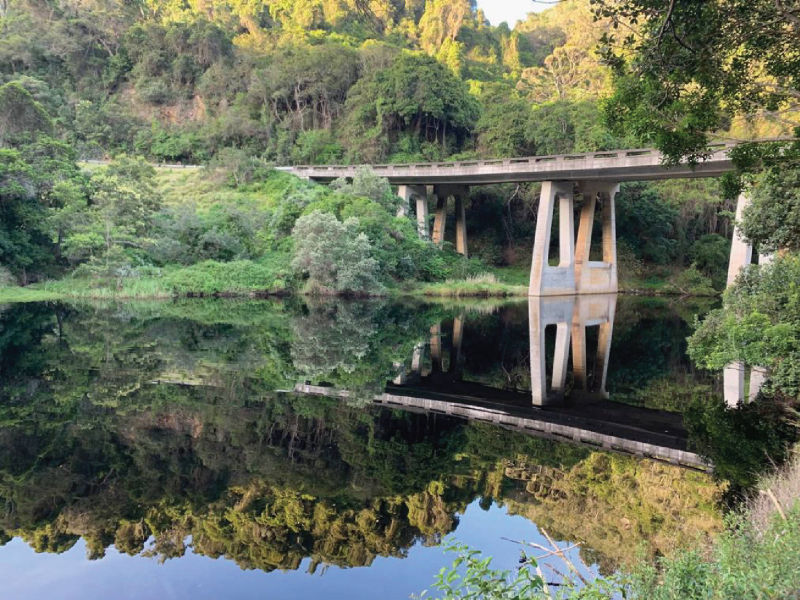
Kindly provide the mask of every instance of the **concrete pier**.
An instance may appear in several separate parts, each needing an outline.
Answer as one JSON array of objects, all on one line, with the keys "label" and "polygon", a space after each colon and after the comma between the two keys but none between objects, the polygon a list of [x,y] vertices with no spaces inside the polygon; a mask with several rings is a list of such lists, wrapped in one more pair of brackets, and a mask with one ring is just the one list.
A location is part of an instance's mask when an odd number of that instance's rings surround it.
[{"label": "concrete pier", "polygon": [[416,204],[416,213],[418,233],[421,239],[430,239],[428,220],[428,196],[426,186],[399,185],[397,194],[403,201],[400,210],[407,214],[407,208],[402,208],[409,206],[413,200]]},{"label": "concrete pier", "polygon": [[753,256],[753,248],[751,244],[743,238],[739,225],[743,216],[744,209],[750,204],[750,200],[747,194],[743,192],[738,196],[735,217],[735,222],[730,255],[727,279],[727,285],[730,286],[733,284],[743,268],[751,264]]},{"label": "concrete pier", "polygon": [[[575,252],[573,206],[573,184],[569,182],[560,182],[548,181],[543,183],[539,202],[530,276],[529,296],[551,296],[570,295],[576,293],[575,274]],[[559,260],[557,266],[549,266],[549,253],[552,224],[556,202],[559,209]]]}]

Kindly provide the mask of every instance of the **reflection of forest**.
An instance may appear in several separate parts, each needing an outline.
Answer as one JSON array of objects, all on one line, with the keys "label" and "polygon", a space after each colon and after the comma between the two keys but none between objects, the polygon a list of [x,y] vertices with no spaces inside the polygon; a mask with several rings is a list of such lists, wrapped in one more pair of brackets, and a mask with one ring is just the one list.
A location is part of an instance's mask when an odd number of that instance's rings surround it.
[{"label": "reflection of forest", "polygon": [[[640,459],[593,451],[434,415],[416,415],[275,392],[301,380],[325,381],[348,389],[369,391],[379,388],[446,311],[437,307],[368,304],[308,306],[210,302],[88,308],[36,305],[8,307],[0,316],[0,494],[7,508],[0,521],[3,540],[19,535],[40,551],[61,552],[84,536],[92,556],[101,557],[109,544],[131,554],[144,551],[164,558],[181,555],[189,538],[194,552],[233,559],[244,568],[297,568],[302,559],[347,566],[367,565],[377,556],[402,555],[414,542],[432,543],[456,527],[459,513],[474,499],[493,500],[547,528],[560,538],[582,540],[591,559],[610,569],[644,549],[661,553],[694,537],[708,535],[721,525],[715,503],[721,489],[706,475]],[[509,370],[501,362],[515,363],[526,342],[512,311],[476,317],[474,334],[484,336],[484,350],[466,353],[466,373],[484,379]],[[492,344],[501,363],[471,362],[490,354]]]}]

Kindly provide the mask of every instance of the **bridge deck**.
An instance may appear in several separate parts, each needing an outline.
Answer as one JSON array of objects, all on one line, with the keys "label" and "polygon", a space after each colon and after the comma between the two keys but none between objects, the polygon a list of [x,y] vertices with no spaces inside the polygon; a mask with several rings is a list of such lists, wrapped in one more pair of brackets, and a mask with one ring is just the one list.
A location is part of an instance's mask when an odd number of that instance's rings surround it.
[{"label": "bridge deck", "polygon": [[[556,180],[585,181],[589,180],[628,181],[719,176],[733,169],[728,153],[734,144],[717,144],[709,147],[709,157],[693,168],[685,164],[669,167],[663,163],[663,157],[657,150],[639,149],[547,156],[437,163],[389,164],[367,165],[377,174],[397,185],[429,184],[472,185]],[[352,177],[362,165],[302,165],[280,169],[300,176],[323,182],[342,177]]]}]

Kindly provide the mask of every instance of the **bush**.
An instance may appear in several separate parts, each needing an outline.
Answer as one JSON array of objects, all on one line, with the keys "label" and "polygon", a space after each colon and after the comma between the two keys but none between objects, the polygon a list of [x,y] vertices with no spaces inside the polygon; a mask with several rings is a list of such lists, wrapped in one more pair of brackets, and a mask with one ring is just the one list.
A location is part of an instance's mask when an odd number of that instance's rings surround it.
[{"label": "bush", "polygon": [[616,206],[616,225],[618,238],[625,241],[636,252],[637,256],[649,262],[660,264],[666,264],[676,255],[677,243],[673,236],[673,230],[678,214],[677,210],[666,203],[655,189],[645,183],[629,183],[623,185],[615,200]]},{"label": "bush", "polygon": [[378,280],[378,262],[371,257],[372,247],[366,234],[358,232],[359,221],[354,218],[347,219],[342,223],[332,214],[315,211],[298,219],[292,233],[295,240],[295,252],[292,266],[298,273],[308,275],[310,289],[324,292],[361,293],[372,293],[380,291],[381,286]]},{"label": "bush", "polygon": [[168,103],[173,97],[172,91],[167,83],[160,79],[154,79],[140,83],[137,87],[137,94],[142,101],[147,103],[160,105]]},{"label": "bush", "polygon": [[402,201],[392,190],[388,180],[375,174],[369,167],[358,168],[351,183],[344,179],[337,179],[331,183],[331,188],[347,195],[366,198],[378,204],[390,213],[395,214]]},{"label": "bush", "polygon": [[752,204],[745,210],[742,229],[745,236],[760,246],[762,252],[771,252],[781,248],[786,248],[796,251],[800,250],[800,168],[782,164],[765,172],[758,183],[752,190]]},{"label": "bush", "polygon": [[13,275],[6,267],[0,266],[0,288],[13,286],[17,284],[16,278]]},{"label": "bush", "polygon": [[725,289],[731,241],[726,238],[717,234],[706,234],[692,244],[689,250],[689,258],[703,274],[711,278],[713,286],[717,289]]},{"label": "bush", "polygon": [[229,183],[235,187],[249,183],[254,180],[257,176],[266,174],[267,170],[266,166],[260,161],[242,149],[227,147],[218,151],[213,160],[209,163],[209,167],[218,169],[227,176]]},{"label": "bush", "polygon": [[175,293],[182,295],[208,295],[230,293],[257,292],[280,292],[287,289],[290,278],[286,263],[279,255],[274,255],[259,263],[247,260],[228,262],[206,261],[169,273],[164,279],[165,285]]},{"label": "bush", "polygon": [[683,295],[700,296],[712,296],[717,295],[717,291],[713,287],[711,280],[700,272],[694,263],[690,267],[682,271],[670,279],[669,283],[672,288]]},{"label": "bush", "polygon": [[331,132],[327,130],[310,130],[301,132],[297,137],[295,144],[291,151],[291,159],[293,164],[329,164],[341,161],[344,151],[342,147],[335,139]]}]

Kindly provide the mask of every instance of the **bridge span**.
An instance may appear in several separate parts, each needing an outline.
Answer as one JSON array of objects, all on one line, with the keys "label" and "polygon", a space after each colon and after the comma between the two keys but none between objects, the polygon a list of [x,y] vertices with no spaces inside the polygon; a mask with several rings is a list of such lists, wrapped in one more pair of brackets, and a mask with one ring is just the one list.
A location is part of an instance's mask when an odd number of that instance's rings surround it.
[{"label": "bridge span", "polygon": [[[722,176],[733,168],[729,153],[735,144],[710,145],[707,158],[697,164],[667,165],[661,152],[651,149],[634,149],[548,156],[428,163],[359,165],[300,165],[281,169],[307,179],[325,183],[341,178],[353,178],[360,169],[367,167],[397,187],[397,193],[404,200],[398,215],[409,215],[413,203],[419,236],[441,247],[444,241],[450,198],[454,203],[456,252],[468,256],[466,204],[470,186],[509,183],[542,182],[532,257],[529,296],[556,296],[578,294],[606,294],[618,291],[615,197],[621,182]],[[732,282],[743,267],[752,261],[754,248],[742,238],[737,226],[734,232],[729,264],[728,283]],[[602,229],[602,260],[590,260],[592,232],[597,217]],[[558,207],[558,265],[550,265],[551,233],[556,207]],[[749,202],[747,195],[741,194],[737,203],[737,221]],[[574,215],[577,205],[580,209],[577,229]],[[432,229],[429,215],[434,212]]]},{"label": "bridge span", "polygon": [[693,167],[686,164],[671,166],[666,165],[662,154],[652,149],[636,149],[544,156],[428,163],[359,165],[305,165],[283,168],[299,176],[321,182],[329,182],[335,179],[353,177],[357,170],[366,166],[394,185],[480,185],[561,180],[577,181],[600,180],[615,182],[720,176],[733,168],[728,153],[734,144],[717,144],[709,147],[709,157]]}]

